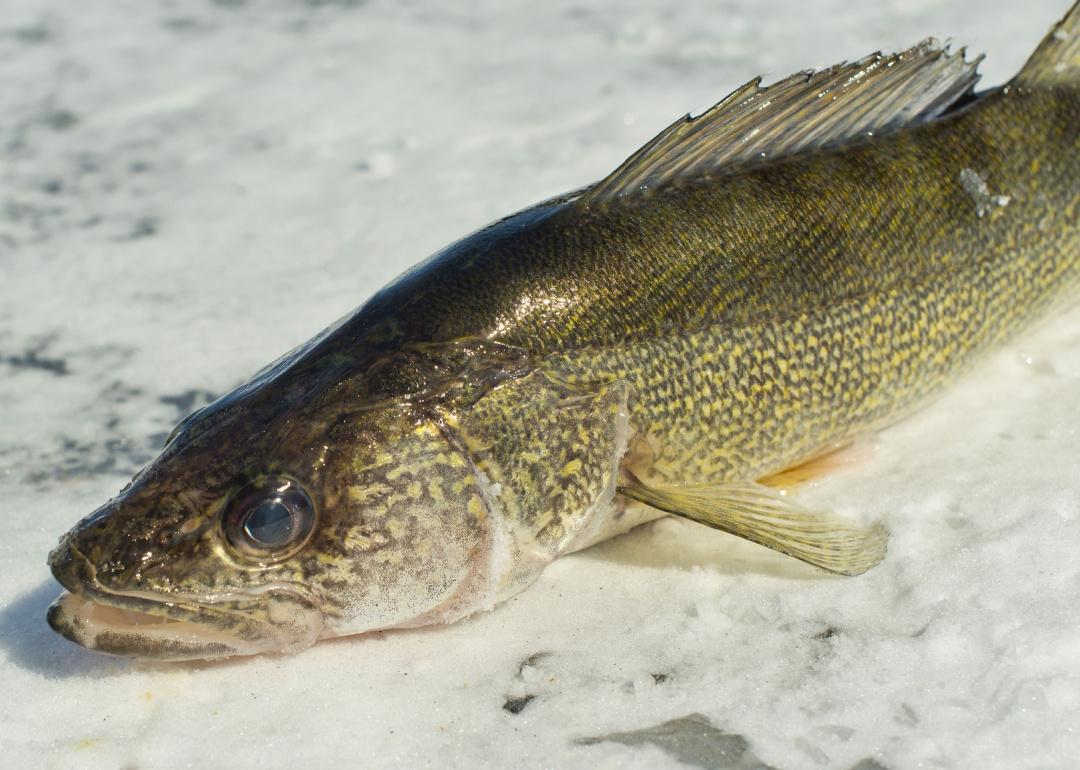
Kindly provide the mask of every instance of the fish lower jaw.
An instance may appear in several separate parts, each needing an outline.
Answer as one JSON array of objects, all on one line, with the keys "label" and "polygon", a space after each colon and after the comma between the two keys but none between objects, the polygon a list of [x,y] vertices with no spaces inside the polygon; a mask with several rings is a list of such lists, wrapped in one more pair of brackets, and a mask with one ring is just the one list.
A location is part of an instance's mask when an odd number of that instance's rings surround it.
[{"label": "fish lower jaw", "polygon": [[[250,655],[268,652],[294,652],[310,646],[322,632],[321,614],[318,624],[306,623],[302,633],[275,633],[276,629],[267,628],[267,633],[235,632],[193,619],[184,619],[134,609],[65,591],[49,607],[46,620],[54,630],[69,640],[94,651],[115,656],[161,661],[195,660]],[[162,601],[162,610],[171,606]]]},{"label": "fish lower jaw", "polygon": [[177,660],[238,653],[232,646],[207,639],[206,630],[194,623],[103,604],[65,591],[49,607],[47,618],[50,626],[67,639],[97,652],[126,657],[143,657],[164,660]]}]

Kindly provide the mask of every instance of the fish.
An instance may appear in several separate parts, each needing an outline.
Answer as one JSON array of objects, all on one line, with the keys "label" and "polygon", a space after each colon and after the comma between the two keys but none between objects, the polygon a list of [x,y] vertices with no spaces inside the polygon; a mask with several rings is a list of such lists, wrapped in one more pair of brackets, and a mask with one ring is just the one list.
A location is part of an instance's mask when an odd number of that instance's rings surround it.
[{"label": "fish", "polygon": [[60,635],[100,653],[158,661],[298,651],[326,638],[455,622],[499,604],[531,585],[551,561],[670,514],[767,546],[829,573],[858,576],[886,558],[888,534],[882,521],[867,525],[798,502],[797,483],[828,471],[837,450],[906,416],[1032,323],[1074,303],[1080,272],[1077,214],[1080,194],[1080,7],[1078,3],[1056,24],[1016,76],[1003,86],[977,92],[979,62],[930,38],[906,50],[792,75],[765,87],[757,77],[699,115],[680,117],[602,180],[510,215],[442,249],[375,294],[357,310],[181,422],[156,457],[124,489],[62,536],[47,561],[64,592],[48,609],[47,621]]}]

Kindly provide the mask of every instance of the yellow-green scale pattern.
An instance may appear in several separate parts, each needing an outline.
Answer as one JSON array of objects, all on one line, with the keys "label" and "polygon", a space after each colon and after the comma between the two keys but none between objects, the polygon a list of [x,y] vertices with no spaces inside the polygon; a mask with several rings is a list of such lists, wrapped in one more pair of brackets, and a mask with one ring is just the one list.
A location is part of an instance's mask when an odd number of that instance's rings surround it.
[{"label": "yellow-green scale pattern", "polygon": [[[826,152],[705,183],[656,192],[634,214],[642,239],[614,238],[624,247],[625,282],[637,283],[637,305],[606,306],[604,292],[555,327],[521,329],[500,339],[515,345],[539,338],[570,347],[595,334],[597,320],[624,319],[623,343],[585,345],[545,356],[543,367],[572,384],[619,379],[631,384],[631,424],[653,453],[649,467],[637,470],[671,483],[699,483],[754,478],[786,467],[840,440],[890,422],[968,367],[977,357],[1069,297],[1078,280],[1077,204],[1080,197],[1078,148],[1080,101],[1071,89],[1025,93],[1014,88],[990,94],[958,114],[929,125],[840,152]],[[594,213],[598,226],[625,230],[626,210]],[[664,266],[640,281],[641,263]],[[656,318],[669,321],[667,330],[646,328]],[[986,184],[982,191],[964,183],[974,177]]]},{"label": "yellow-green scale pattern", "polygon": [[[938,120],[841,146],[728,171],[712,178],[681,179],[604,203],[553,202],[516,214],[453,245],[379,295],[331,340],[348,356],[392,329],[391,346],[417,340],[436,347],[464,339],[490,339],[520,352],[513,366],[578,390],[585,401],[610,382],[626,384],[630,445],[626,463],[644,480],[694,485],[752,479],[786,468],[842,440],[893,421],[970,366],[982,354],[1070,297],[1080,275],[1077,224],[1080,170],[1080,97],[1072,86],[1031,89],[1014,86],[987,93]],[[494,479],[501,467],[522,481],[508,507],[527,528],[548,523],[556,541],[596,498],[609,474],[604,465],[614,446],[561,445],[575,421],[591,419],[568,408],[536,408],[550,395],[535,376],[503,383],[489,400],[449,406],[467,435],[490,437],[496,424],[504,434],[493,446],[472,449]],[[561,468],[579,458],[590,481],[569,493],[537,497],[538,490],[558,488]]]}]

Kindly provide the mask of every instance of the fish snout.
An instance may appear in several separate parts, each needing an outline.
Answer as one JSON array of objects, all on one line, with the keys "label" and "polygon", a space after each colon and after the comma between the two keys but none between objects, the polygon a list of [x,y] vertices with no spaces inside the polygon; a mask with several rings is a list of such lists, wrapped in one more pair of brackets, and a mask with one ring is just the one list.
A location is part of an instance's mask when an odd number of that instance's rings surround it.
[{"label": "fish snout", "polygon": [[66,606],[68,601],[94,582],[94,570],[84,555],[73,545],[74,531],[70,531],[61,537],[59,542],[49,553],[47,563],[55,579],[66,589],[49,606],[46,613],[46,621],[53,630],[62,636],[79,644],[86,645],[80,620],[67,611]]},{"label": "fish snout", "polygon": [[72,591],[76,591],[82,586],[93,583],[95,570],[86,557],[74,543],[75,535],[74,531],[68,531],[49,554],[47,563],[55,579],[65,588]]}]

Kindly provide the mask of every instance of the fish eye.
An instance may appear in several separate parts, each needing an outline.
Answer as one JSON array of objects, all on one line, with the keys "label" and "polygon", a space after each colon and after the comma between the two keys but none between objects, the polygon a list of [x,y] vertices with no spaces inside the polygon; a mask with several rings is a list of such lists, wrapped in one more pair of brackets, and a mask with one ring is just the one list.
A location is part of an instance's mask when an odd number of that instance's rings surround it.
[{"label": "fish eye", "polygon": [[243,488],[228,505],[224,518],[224,529],[227,540],[240,555],[262,561],[278,561],[292,555],[305,543],[313,528],[315,517],[315,508],[306,492],[295,480],[276,476],[261,479]]}]

